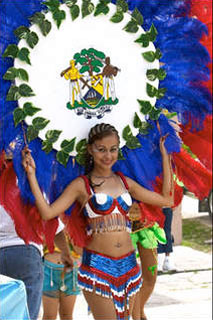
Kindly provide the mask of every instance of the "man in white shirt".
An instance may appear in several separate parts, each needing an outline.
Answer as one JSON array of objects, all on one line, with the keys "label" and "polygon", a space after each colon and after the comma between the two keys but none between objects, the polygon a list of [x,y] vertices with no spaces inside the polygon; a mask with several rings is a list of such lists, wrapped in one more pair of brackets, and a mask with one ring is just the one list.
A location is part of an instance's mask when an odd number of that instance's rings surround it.
[{"label": "man in white shirt", "polygon": [[[41,303],[43,280],[43,267],[42,262],[43,246],[34,242],[30,242],[29,244],[25,244],[24,240],[18,236],[15,229],[15,225],[12,219],[5,209],[0,204],[0,273],[9,277],[21,280],[23,281],[26,287],[28,308],[31,320],[37,320]],[[57,246],[62,252],[62,259],[64,264],[67,265],[72,266],[72,261],[70,257],[69,250],[65,238],[63,230],[64,226],[62,222],[59,219],[59,224],[54,241]]]}]

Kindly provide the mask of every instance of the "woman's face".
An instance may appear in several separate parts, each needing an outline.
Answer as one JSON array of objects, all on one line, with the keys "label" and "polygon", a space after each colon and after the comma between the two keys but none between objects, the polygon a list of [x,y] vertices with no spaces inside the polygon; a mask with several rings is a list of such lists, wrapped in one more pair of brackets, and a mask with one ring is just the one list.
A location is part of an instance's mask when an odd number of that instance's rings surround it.
[{"label": "woman's face", "polygon": [[105,137],[101,139],[97,140],[91,145],[88,148],[89,153],[91,154],[94,160],[94,168],[98,167],[105,170],[107,169],[111,169],[111,168],[117,160],[118,158],[119,146],[119,142],[117,137],[114,133],[110,135]]}]

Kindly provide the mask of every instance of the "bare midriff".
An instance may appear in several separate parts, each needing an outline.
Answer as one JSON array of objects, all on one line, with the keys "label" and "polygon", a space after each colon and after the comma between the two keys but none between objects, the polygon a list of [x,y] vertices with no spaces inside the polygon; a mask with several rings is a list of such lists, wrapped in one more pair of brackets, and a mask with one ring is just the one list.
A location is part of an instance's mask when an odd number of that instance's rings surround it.
[{"label": "bare midriff", "polygon": [[62,264],[61,257],[61,253],[57,252],[52,252],[54,253],[46,253],[44,256],[45,260],[46,260],[53,263],[58,264]]},{"label": "bare midriff", "polygon": [[113,230],[111,231],[107,231],[99,233],[95,233],[93,232],[91,241],[89,243],[86,248],[97,252],[103,254],[113,257],[118,257],[126,254],[134,250],[130,236],[130,233],[126,231],[123,230],[119,231]]}]

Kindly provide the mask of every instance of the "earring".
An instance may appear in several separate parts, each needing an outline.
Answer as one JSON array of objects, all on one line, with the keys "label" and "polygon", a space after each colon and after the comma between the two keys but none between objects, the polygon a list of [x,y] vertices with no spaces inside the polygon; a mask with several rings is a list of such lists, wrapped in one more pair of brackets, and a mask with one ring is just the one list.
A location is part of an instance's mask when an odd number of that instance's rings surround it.
[{"label": "earring", "polygon": [[90,155],[89,164],[91,167],[93,164],[93,159],[92,155]]}]

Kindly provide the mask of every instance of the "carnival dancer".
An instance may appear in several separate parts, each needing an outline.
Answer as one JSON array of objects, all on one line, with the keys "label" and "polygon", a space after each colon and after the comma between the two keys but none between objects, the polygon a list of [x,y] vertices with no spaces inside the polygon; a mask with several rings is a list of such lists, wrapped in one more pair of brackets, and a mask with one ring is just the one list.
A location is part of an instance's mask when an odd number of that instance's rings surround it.
[{"label": "carnival dancer", "polygon": [[[136,297],[134,304],[132,316],[134,320],[147,320],[144,308],[146,303],[150,297],[154,289],[156,281],[158,268],[157,261],[157,251],[158,243],[165,244],[167,241],[164,229],[160,227],[156,221],[156,217],[153,216],[155,212],[152,214],[148,213],[144,204],[135,202],[131,208],[129,214],[130,218],[132,222],[132,231],[131,236],[135,249],[138,250],[138,255],[140,259],[142,273],[143,279],[142,287],[140,288],[140,292]],[[155,208],[154,212],[159,209],[160,212],[160,208]]]},{"label": "carnival dancer", "polygon": [[61,259],[61,252],[57,246],[54,247],[54,252],[50,253],[46,245],[44,247],[44,254],[43,258],[44,268],[43,296],[42,298],[43,304],[43,319],[53,320],[57,319],[58,313],[61,320],[72,320],[74,308],[76,304],[76,298],[81,292],[77,282],[77,278],[78,268],[80,264],[81,256],[81,248],[78,248],[73,245],[70,239],[67,239],[70,249],[71,256],[73,260],[73,268],[66,268],[63,263]]},{"label": "carnival dancer", "polygon": [[164,146],[165,137],[160,137],[160,149],[163,161],[163,186],[161,194],[147,190],[131,179],[118,172],[113,172],[112,167],[118,159],[119,147],[119,136],[117,130],[109,124],[102,123],[94,126],[89,132],[87,150],[85,156],[85,174],[73,180],[66,188],[58,199],[51,204],[47,203],[41,191],[36,178],[36,166],[28,148],[22,150],[23,160],[23,165],[26,171],[30,186],[36,200],[36,204],[43,219],[48,220],[57,216],[66,210],[75,202],[79,203],[80,214],[86,218],[86,227],[88,234],[88,241],[83,250],[82,263],[79,269],[78,281],[95,319],[128,319],[131,313],[135,296],[141,286],[141,272],[137,262],[130,235],[131,227],[128,211],[132,204],[132,199],[163,207],[173,205],[172,177],[169,157]]}]

